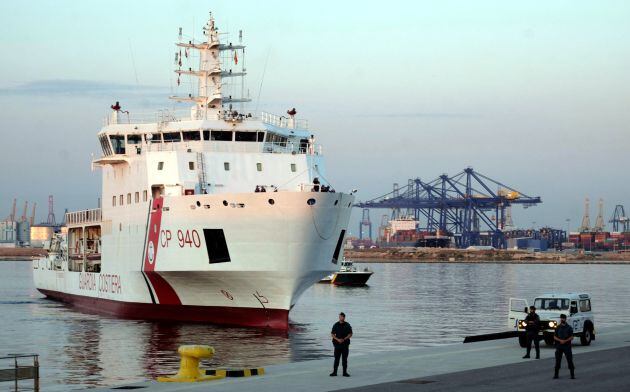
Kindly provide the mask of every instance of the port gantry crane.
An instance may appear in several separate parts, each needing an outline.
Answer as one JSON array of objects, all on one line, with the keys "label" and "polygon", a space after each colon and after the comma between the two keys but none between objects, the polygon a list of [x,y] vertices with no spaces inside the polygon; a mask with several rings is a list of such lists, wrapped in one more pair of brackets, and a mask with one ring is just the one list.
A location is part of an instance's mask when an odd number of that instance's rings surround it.
[{"label": "port gantry crane", "polygon": [[457,247],[462,248],[480,244],[482,229],[486,226],[491,245],[496,248],[506,248],[506,239],[503,231],[506,223],[506,208],[513,205],[533,206],[542,202],[540,196],[529,196],[513,188],[479,173],[470,167],[453,176],[444,174],[427,183],[418,178],[409,180],[408,185],[400,188],[396,187],[394,191],[368,201],[357,203],[353,206],[365,209],[382,208],[396,210],[405,209],[412,211],[416,220],[426,219],[427,226],[418,230],[437,231],[453,235]]}]

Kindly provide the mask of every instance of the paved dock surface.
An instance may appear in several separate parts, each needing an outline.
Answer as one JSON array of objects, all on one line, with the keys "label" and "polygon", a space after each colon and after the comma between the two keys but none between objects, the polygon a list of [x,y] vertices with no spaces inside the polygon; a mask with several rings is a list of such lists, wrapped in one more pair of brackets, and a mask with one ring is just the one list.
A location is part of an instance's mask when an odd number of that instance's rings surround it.
[{"label": "paved dock surface", "polygon": [[[589,346],[574,345],[574,350],[577,380],[569,380],[565,361],[560,380],[552,380],[554,349],[541,344],[541,360],[520,358],[525,354],[514,338],[495,341],[422,348],[357,355],[353,355],[351,350],[349,371],[353,377],[329,377],[333,358],[271,366],[267,367],[265,376],[222,380],[200,383],[166,383],[148,382],[129,385],[151,391],[274,391],[335,391],[339,390],[392,391],[430,391],[453,390],[479,391],[508,390],[531,390],[536,387],[550,388],[563,386],[573,391],[577,388],[586,388],[590,391],[612,390],[630,390],[630,370],[630,328],[598,332],[597,339]],[[121,390],[123,386],[106,389],[112,391]],[[396,345],[394,340],[392,346],[383,348],[392,350]]]},{"label": "paved dock surface", "polygon": [[551,358],[536,361],[478,369],[399,381],[347,389],[341,391],[365,392],[380,391],[403,392],[418,391],[427,392],[448,391],[481,392],[530,391],[540,391],[552,389],[559,389],[573,392],[614,391],[630,391],[630,376],[628,372],[630,368],[630,347],[582,353],[573,357],[576,364],[576,379],[570,379],[568,370],[565,361],[560,372],[560,379],[552,380],[555,361]]}]

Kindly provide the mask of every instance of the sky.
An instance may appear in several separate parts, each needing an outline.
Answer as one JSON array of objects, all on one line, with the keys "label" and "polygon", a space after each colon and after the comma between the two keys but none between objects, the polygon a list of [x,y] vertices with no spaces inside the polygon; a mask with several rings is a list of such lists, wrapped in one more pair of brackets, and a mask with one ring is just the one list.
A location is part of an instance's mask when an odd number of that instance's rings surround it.
[{"label": "sky", "polygon": [[[118,99],[128,110],[147,112],[172,106],[167,97],[174,87],[173,59],[178,27],[198,37],[210,11],[214,13],[220,31],[230,31],[229,41],[243,28],[247,51],[248,87],[258,109],[279,113],[296,106],[299,117],[308,119],[326,153],[328,178],[338,190],[358,189],[357,198],[366,201],[391,191],[393,182],[406,183],[408,178],[433,179],[444,173],[455,174],[467,166],[530,195],[540,196],[544,203],[534,208],[512,210],[517,227],[548,226],[576,229],[581,221],[586,196],[591,199],[591,222],[595,219],[598,198],[604,199],[606,221],[617,203],[630,208],[630,72],[630,1],[392,1],[371,5],[365,2],[211,1],[0,1],[0,139],[0,219],[8,215],[14,196],[19,199],[19,216],[24,200],[38,203],[37,221],[45,219],[48,194],[54,194],[58,219],[65,208],[72,210],[96,207],[100,191],[100,173],[90,171],[91,154],[98,155],[96,135],[111,104]],[[349,232],[357,234],[359,210],[355,212]],[[377,225],[384,210],[372,210],[372,219]]]}]

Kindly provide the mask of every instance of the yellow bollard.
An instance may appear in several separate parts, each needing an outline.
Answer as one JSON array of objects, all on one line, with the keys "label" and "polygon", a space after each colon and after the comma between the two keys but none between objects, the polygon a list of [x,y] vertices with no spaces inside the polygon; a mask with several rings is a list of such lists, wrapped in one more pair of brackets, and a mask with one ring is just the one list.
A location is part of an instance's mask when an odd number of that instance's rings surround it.
[{"label": "yellow bollard", "polygon": [[215,351],[212,347],[205,345],[183,345],[178,348],[178,352],[181,357],[180,368],[177,374],[173,376],[158,377],[157,382],[195,382],[215,380],[225,378],[225,374],[208,375],[203,371],[199,369],[199,365],[200,359],[208,359],[212,357]]}]

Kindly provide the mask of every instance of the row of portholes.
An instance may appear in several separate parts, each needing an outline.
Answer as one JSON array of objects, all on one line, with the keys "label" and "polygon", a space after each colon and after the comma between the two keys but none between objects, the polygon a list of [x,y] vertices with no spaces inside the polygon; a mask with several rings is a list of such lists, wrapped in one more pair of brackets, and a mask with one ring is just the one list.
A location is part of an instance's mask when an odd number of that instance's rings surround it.
[{"label": "row of portholes", "polygon": [[[308,206],[312,206],[316,204],[316,200],[310,197],[307,201]],[[276,204],[274,199],[268,199],[268,204],[272,205]],[[229,204],[227,200],[223,200],[223,204],[224,206],[228,206]],[[201,207],[201,204],[198,200],[196,203],[197,207]],[[203,206],[208,209],[210,208],[210,204],[207,204]],[[338,205],[339,200],[335,200],[334,205]],[[348,209],[351,205],[351,203],[348,203]]]}]

